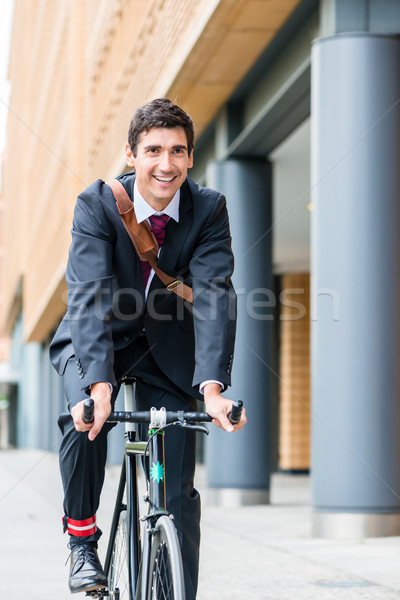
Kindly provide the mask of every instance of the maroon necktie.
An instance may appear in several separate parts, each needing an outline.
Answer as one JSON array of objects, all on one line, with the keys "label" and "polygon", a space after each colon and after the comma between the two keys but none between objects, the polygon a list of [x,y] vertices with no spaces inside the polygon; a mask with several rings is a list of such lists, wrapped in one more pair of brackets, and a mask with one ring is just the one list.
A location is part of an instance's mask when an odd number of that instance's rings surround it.
[{"label": "maroon necktie", "polygon": [[[164,241],[165,233],[165,227],[169,219],[169,215],[162,214],[160,215],[153,215],[149,217],[151,229],[153,233],[157,240],[159,247],[161,247]],[[151,270],[150,264],[146,261],[141,261],[141,264],[144,282],[145,287],[146,287]]]}]

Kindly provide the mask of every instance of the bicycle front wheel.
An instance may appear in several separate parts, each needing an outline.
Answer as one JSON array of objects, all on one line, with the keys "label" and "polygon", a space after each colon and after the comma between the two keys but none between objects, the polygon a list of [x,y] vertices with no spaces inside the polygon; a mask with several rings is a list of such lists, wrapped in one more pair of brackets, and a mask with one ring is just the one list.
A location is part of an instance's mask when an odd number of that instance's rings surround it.
[{"label": "bicycle front wheel", "polygon": [[146,600],[185,600],[183,571],[181,553],[176,529],[171,519],[164,515],[157,520],[152,537],[149,568],[149,586]]}]

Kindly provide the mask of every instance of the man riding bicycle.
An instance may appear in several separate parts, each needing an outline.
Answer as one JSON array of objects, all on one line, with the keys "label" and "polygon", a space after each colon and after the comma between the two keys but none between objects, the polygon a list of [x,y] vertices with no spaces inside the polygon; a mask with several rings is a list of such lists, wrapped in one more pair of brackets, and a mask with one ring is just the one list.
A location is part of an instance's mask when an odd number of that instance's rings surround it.
[{"label": "man riding bicycle", "polygon": [[[104,478],[109,424],[104,424],[113,407],[123,375],[136,376],[136,397],[139,410],[163,406],[170,410],[195,410],[196,399],[204,400],[206,410],[214,419],[215,425],[229,432],[242,429],[246,421],[245,413],[238,425],[232,426],[227,417],[233,403],[220,394],[230,385],[236,323],[236,299],[231,280],[233,259],[225,197],[218,192],[197,185],[186,175],[193,162],[193,123],[189,115],[166,98],[151,101],[136,110],[131,122],[125,152],[127,165],[134,170],[118,177],[133,202],[138,223],[148,221],[160,247],[158,266],[164,272],[193,289],[193,305],[167,288],[147,262],[141,261],[123,224],[111,188],[99,179],[81,193],[76,203],[66,278],[68,286],[68,310],[53,340],[50,351],[52,364],[63,377],[70,415],[62,415],[58,421],[63,434],[60,450],[60,467],[64,490],[64,529],[70,536],[71,559],[69,585],[73,593],[107,586],[107,582],[96,552],[101,532],[95,520]],[[200,498],[193,485],[195,461],[195,438],[193,432],[177,432],[170,429],[164,438],[169,469],[167,506],[174,516],[181,544],[187,600],[195,599],[198,574]],[[83,400],[89,395],[95,401],[94,421],[90,424],[83,422]]]}]

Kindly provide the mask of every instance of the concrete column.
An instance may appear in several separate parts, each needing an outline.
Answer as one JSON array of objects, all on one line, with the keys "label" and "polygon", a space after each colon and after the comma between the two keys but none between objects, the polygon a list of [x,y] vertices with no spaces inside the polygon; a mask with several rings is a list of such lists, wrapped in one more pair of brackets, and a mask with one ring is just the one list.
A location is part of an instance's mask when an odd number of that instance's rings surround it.
[{"label": "concrete column", "polygon": [[400,519],[400,290],[400,41],[395,38],[363,34],[344,34],[316,40],[312,49],[312,201],[314,208],[312,219],[311,317],[312,321],[312,471],[314,518],[314,534],[324,536],[400,535]]},{"label": "concrete column", "polygon": [[227,198],[235,258],[235,270],[233,280],[238,296],[238,322],[232,385],[226,395],[232,399],[241,398],[245,404],[249,422],[242,433],[227,434],[212,427],[207,443],[207,467],[208,485],[214,493],[214,500],[225,505],[265,503],[269,501],[269,488],[271,464],[270,405],[271,385],[273,308],[276,302],[272,294],[271,274],[271,169],[267,161],[249,160],[229,160],[210,163],[207,172],[207,184],[225,194]]}]

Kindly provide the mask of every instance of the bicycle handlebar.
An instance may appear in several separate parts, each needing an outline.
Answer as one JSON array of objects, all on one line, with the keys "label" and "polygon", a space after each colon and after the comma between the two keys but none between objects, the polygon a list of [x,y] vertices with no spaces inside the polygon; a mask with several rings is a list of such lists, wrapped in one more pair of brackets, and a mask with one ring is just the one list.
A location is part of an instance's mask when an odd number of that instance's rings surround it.
[{"label": "bicycle handlebar", "polygon": [[[173,411],[166,411],[166,423],[172,423],[177,421],[193,423],[209,422],[213,420],[207,413],[195,412]],[[150,411],[136,411],[132,412],[120,411],[112,412],[106,422],[150,423],[151,417]]]},{"label": "bicycle handlebar", "polygon": [[[212,421],[212,417],[206,413],[202,412],[166,411],[166,423],[178,422],[199,423]],[[123,422],[138,423],[149,423],[151,419],[150,415],[150,411],[136,411],[132,412],[122,411],[116,411],[111,413],[107,421],[109,423]],[[228,417],[232,424],[237,424],[240,420],[243,408],[243,403],[240,399],[233,403],[232,410]],[[84,400],[84,410],[83,419],[85,423],[90,423],[93,421],[94,409],[94,402],[92,398],[88,398]]]}]

